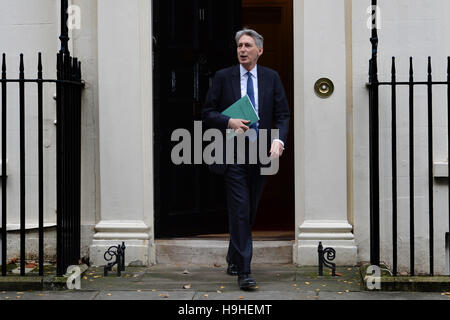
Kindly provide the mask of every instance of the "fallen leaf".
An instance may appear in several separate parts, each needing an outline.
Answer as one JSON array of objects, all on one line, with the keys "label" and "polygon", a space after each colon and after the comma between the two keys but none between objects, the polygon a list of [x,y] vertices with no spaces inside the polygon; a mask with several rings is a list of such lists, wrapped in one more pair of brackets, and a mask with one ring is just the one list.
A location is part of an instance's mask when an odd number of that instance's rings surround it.
[{"label": "fallen leaf", "polygon": [[221,286],[220,289],[222,289],[227,288],[225,286]]},{"label": "fallen leaf", "polygon": [[186,284],[188,285],[184,285],[183,288],[184,289],[190,289],[191,288],[191,284]]},{"label": "fallen leaf", "polygon": [[343,276],[343,274],[336,272],[335,271],[335,275],[338,276]]},{"label": "fallen leaf", "polygon": [[351,268],[347,268],[348,271],[351,271],[353,269]]},{"label": "fallen leaf", "polygon": [[310,285],[310,282],[305,282],[306,285]]},{"label": "fallen leaf", "polygon": [[190,274],[190,272],[186,269],[181,273],[184,274]]},{"label": "fallen leaf", "polygon": [[210,296],[208,294],[204,294],[204,297],[208,298],[206,297]]},{"label": "fallen leaf", "polygon": [[167,294],[159,294],[158,296],[165,298],[168,298],[170,296]]},{"label": "fallen leaf", "polygon": [[243,296],[239,296],[239,299],[244,299],[244,297]]},{"label": "fallen leaf", "polygon": [[310,299],[310,296],[306,296],[306,299]]},{"label": "fallen leaf", "polygon": [[83,279],[86,280],[89,278],[86,276],[84,276]]},{"label": "fallen leaf", "polygon": [[222,266],[220,264],[214,263],[214,267],[216,268],[220,268]]},{"label": "fallen leaf", "polygon": [[344,292],[336,292],[340,295]]},{"label": "fallen leaf", "polygon": [[319,289],[315,289],[316,292],[319,292],[321,290]]},{"label": "fallen leaf", "polygon": [[152,292],[156,292],[157,290],[156,289],[152,289]]},{"label": "fallen leaf", "polygon": [[223,292],[219,290],[215,291],[220,294]]},{"label": "fallen leaf", "polygon": [[103,276],[97,275],[93,277],[94,279],[101,278]]},{"label": "fallen leaf", "polygon": [[113,294],[109,293],[108,292],[107,296],[111,296]]},{"label": "fallen leaf", "polygon": [[322,287],[326,287],[328,285],[324,284],[323,283]]},{"label": "fallen leaf", "polygon": [[295,287],[298,285],[296,284],[291,285],[294,287]]},{"label": "fallen leaf", "polygon": [[318,299],[320,297],[318,296],[314,296],[315,299]]},{"label": "fallen leaf", "polygon": [[347,289],[347,290],[344,291],[347,293],[349,293],[351,291]]},{"label": "fallen leaf", "polygon": [[22,292],[16,292],[16,294],[20,295],[24,293]]},{"label": "fallen leaf", "polygon": [[139,293],[143,291],[141,290],[137,290],[138,293],[139,291]]}]

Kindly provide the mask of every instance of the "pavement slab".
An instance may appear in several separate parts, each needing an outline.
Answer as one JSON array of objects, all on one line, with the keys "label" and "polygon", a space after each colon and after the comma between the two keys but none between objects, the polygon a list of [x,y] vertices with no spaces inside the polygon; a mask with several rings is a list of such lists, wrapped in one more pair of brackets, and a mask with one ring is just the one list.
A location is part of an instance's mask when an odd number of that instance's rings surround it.
[{"label": "pavement slab", "polygon": [[439,300],[450,301],[450,292],[402,292],[368,291],[362,286],[358,267],[337,267],[337,277],[332,277],[329,270],[324,270],[324,276],[318,276],[318,267],[300,267],[290,264],[256,264],[251,267],[258,287],[255,291],[241,291],[237,284],[237,277],[226,274],[226,266],[172,265],[157,265],[149,267],[127,267],[119,278],[115,270],[104,276],[102,267],[90,267],[81,277],[81,290],[55,290],[51,291],[17,290],[0,291],[0,301],[7,300],[187,300],[213,301],[222,300],[398,300]]},{"label": "pavement slab", "polygon": [[165,291],[139,290],[140,291],[132,290],[134,291],[126,290],[114,290],[109,291],[100,291],[94,300],[192,300],[196,292],[194,291],[173,291],[169,290]]},{"label": "pavement slab", "polygon": [[270,291],[256,290],[251,292],[239,291],[225,292],[221,293],[213,292],[197,292],[194,298],[194,300],[257,300],[309,300],[307,299],[313,300],[316,295],[315,291],[289,292],[284,292],[280,295],[280,291]]}]

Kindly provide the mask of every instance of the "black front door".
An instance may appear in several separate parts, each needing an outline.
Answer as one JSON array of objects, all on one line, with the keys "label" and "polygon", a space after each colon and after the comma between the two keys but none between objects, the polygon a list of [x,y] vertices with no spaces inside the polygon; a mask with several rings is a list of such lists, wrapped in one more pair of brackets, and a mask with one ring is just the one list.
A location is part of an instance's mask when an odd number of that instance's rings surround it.
[{"label": "black front door", "polygon": [[227,232],[227,217],[223,177],[211,174],[205,164],[189,164],[174,165],[171,160],[172,149],[178,142],[171,142],[172,132],[179,128],[189,130],[192,138],[192,163],[194,163],[193,147],[194,143],[194,121],[201,121],[201,110],[213,75],[218,70],[236,63],[234,35],[241,27],[241,0],[220,1],[216,0],[153,0],[153,25],[154,117],[154,163],[155,201],[155,237],[170,237]]}]

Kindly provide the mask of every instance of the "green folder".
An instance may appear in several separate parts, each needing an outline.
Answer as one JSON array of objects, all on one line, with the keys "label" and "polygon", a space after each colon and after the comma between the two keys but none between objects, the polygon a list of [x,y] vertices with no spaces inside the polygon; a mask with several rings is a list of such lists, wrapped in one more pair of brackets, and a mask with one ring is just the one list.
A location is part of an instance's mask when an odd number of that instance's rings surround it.
[{"label": "green folder", "polygon": [[[259,117],[255,110],[251,101],[247,94],[240,99],[233,104],[221,113],[234,119],[242,119],[252,121],[248,124],[246,124],[249,128],[253,124],[259,121]],[[235,135],[234,131],[227,133],[227,138],[231,138]]]},{"label": "green folder", "polygon": [[246,95],[237,101],[221,113],[234,119],[242,119],[252,121],[248,126],[249,126],[259,121],[259,117],[256,112],[248,95]]}]

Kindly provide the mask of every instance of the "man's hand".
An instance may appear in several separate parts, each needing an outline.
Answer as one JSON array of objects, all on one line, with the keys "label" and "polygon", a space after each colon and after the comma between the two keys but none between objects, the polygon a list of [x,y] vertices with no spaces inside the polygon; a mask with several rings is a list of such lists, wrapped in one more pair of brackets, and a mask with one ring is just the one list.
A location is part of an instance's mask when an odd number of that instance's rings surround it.
[{"label": "man's hand", "polygon": [[273,141],[270,152],[270,159],[273,160],[273,159],[281,157],[282,153],[283,153],[284,149],[283,145],[278,141],[274,140],[276,141]]},{"label": "man's hand", "polygon": [[241,119],[234,119],[230,118],[229,121],[229,128],[230,128],[237,132],[241,131],[245,132],[250,128],[245,124],[248,124],[252,121]]}]

